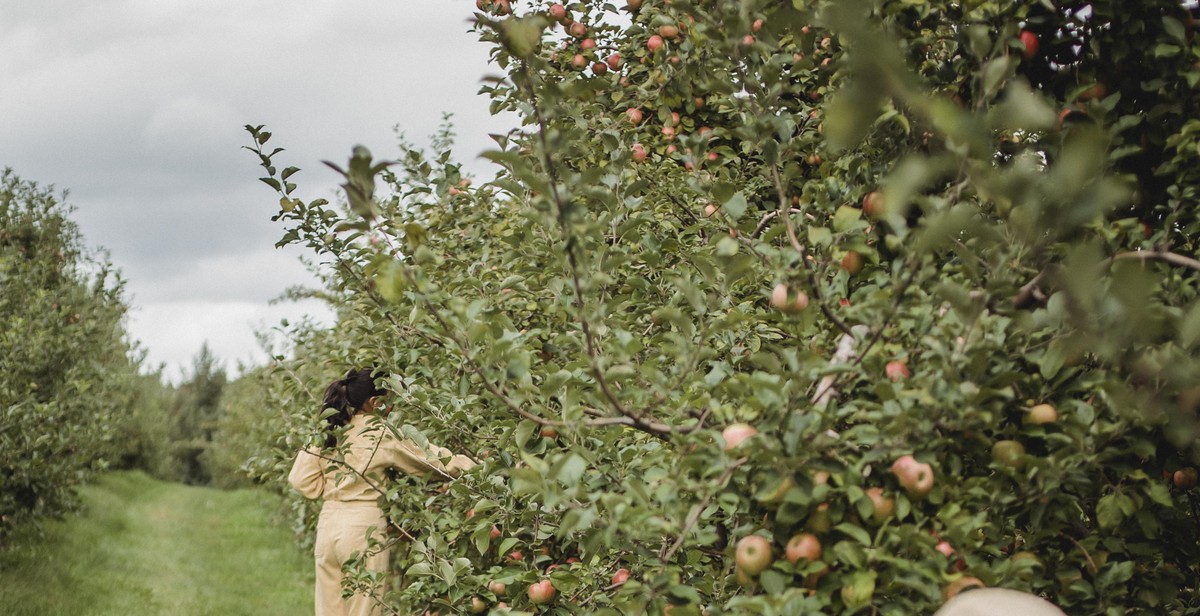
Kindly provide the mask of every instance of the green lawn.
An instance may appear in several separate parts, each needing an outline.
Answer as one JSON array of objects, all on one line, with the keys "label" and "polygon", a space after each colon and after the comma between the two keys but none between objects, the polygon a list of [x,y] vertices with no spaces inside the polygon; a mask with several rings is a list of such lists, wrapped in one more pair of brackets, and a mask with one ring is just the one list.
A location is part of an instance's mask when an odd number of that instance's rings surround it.
[{"label": "green lawn", "polygon": [[250,490],[225,491],[157,481],[139,472],[110,473],[81,491],[87,509],[80,515],[46,525],[46,538],[14,545],[0,555],[0,610],[5,616],[250,615],[263,616],[312,614],[312,560],[298,551],[289,532],[270,523],[274,500],[267,494]]}]

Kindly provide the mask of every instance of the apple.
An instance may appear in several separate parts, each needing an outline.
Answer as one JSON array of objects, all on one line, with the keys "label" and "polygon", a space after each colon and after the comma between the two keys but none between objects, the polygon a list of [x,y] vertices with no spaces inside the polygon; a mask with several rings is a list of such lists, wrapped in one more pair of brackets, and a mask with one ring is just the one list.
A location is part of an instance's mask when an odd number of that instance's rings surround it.
[{"label": "apple", "polygon": [[895,511],[895,500],[885,495],[881,487],[872,487],[865,490],[866,494],[872,502],[873,506],[873,511],[872,518],[876,523],[880,523],[891,517]]},{"label": "apple", "polygon": [[808,307],[809,301],[807,294],[802,291],[797,290],[794,296],[790,293],[789,287],[784,283],[779,283],[773,288],[770,300],[770,306],[782,312],[789,314],[799,313]]},{"label": "apple", "polygon": [[809,165],[814,166],[818,166],[822,163],[822,159],[820,155],[814,153],[807,156],[806,161]]},{"label": "apple", "polygon": [[487,603],[479,596],[472,596],[469,612],[475,614],[479,614],[485,612],[488,607]]},{"label": "apple", "polygon": [[863,213],[869,217],[878,217],[884,214],[884,203],[883,194],[878,191],[872,191],[863,196],[862,209]]},{"label": "apple", "polygon": [[1035,425],[1054,424],[1057,420],[1057,413],[1055,407],[1049,404],[1040,404],[1032,407],[1028,410],[1024,418],[1024,423]]},{"label": "apple", "polygon": [[1026,60],[1031,59],[1038,53],[1039,41],[1037,35],[1028,30],[1022,30],[1019,35],[1019,39],[1023,46],[1023,55]]},{"label": "apple", "polygon": [[644,115],[640,109],[633,107],[627,109],[625,113],[627,118],[634,124],[639,124],[643,121]]},{"label": "apple", "polygon": [[982,588],[986,586],[979,578],[968,576],[964,576],[945,586],[942,590],[943,599],[948,600],[954,597],[967,588],[976,587]]},{"label": "apple", "polygon": [[934,549],[948,558],[952,558],[955,553],[955,551],[949,542],[943,540],[937,543]]},{"label": "apple", "polygon": [[502,534],[500,529],[494,524],[491,529],[489,534],[492,539],[498,539]]},{"label": "apple", "polygon": [[494,4],[496,9],[496,13],[500,15],[509,15],[511,12],[511,7],[510,0],[494,0]]},{"label": "apple", "polygon": [[736,449],[742,442],[758,433],[757,429],[753,426],[745,423],[735,423],[726,427],[722,432],[722,437],[725,443],[725,451]]},{"label": "apple", "polygon": [[1189,489],[1195,487],[1200,479],[1200,473],[1195,468],[1187,467],[1174,472],[1172,476],[1172,480],[1175,486],[1184,489]]},{"label": "apple", "polygon": [[764,20],[760,18],[755,20],[752,24],[751,28],[752,32],[756,33],[760,31],[764,24]]},{"label": "apple", "polygon": [[621,65],[621,55],[618,53],[612,53],[605,61],[610,69],[616,71]]},{"label": "apple", "polygon": [[664,44],[664,40],[661,36],[656,34],[649,37],[646,43],[646,47],[651,53],[655,53]]},{"label": "apple", "polygon": [[623,584],[630,578],[630,572],[624,568],[619,568],[613,575],[610,582],[615,586]]},{"label": "apple", "polygon": [[991,451],[991,455],[993,462],[1016,469],[1020,469],[1024,467],[1025,462],[1024,457],[1026,452],[1024,447],[1020,442],[1013,440],[1000,440],[994,444]]},{"label": "apple", "polygon": [[494,594],[498,596],[502,596],[505,595],[507,587],[505,583],[494,580],[488,583],[487,589]]},{"label": "apple", "polygon": [[549,602],[554,598],[556,591],[550,579],[545,579],[532,585],[527,589],[527,594],[530,601],[535,604],[543,604]]},{"label": "apple", "polygon": [[587,65],[587,61],[586,57],[580,54],[574,54],[572,61],[572,66],[577,70],[583,70]]},{"label": "apple", "polygon": [[759,535],[748,535],[738,542],[735,553],[735,562],[738,568],[750,576],[755,576],[768,568],[773,560],[771,543],[765,538]]},{"label": "apple", "polygon": [[905,361],[897,360],[889,361],[885,366],[885,374],[891,381],[895,382],[910,377],[910,372]]},{"label": "apple", "polygon": [[632,157],[634,161],[639,162],[645,161],[647,157],[647,153],[643,145],[639,143],[635,143],[631,148],[632,152]]},{"label": "apple", "polygon": [[900,484],[911,496],[920,497],[927,495],[932,489],[934,482],[934,474],[929,464],[916,461],[912,455],[905,455],[897,459],[893,464],[891,470],[897,477]]},{"label": "apple", "polygon": [[785,551],[785,556],[788,561],[794,565],[800,560],[815,561],[820,559],[822,551],[821,543],[816,535],[809,533],[801,533],[794,536],[788,541]]},{"label": "apple", "polygon": [[556,3],[551,5],[548,10],[550,17],[557,21],[563,20],[566,16],[566,9],[564,5]]},{"label": "apple", "polygon": [[586,50],[594,49],[596,46],[594,39],[590,38],[584,38],[579,45],[581,49]]},{"label": "apple", "polygon": [[734,572],[735,581],[740,585],[746,588],[751,588],[755,585],[755,581],[752,575],[749,574],[740,567],[735,565]]},{"label": "apple", "polygon": [[841,262],[841,267],[845,270],[852,276],[856,275],[861,272],[864,266],[864,260],[861,254],[856,251],[852,250],[846,253]]},{"label": "apple", "polygon": [[716,214],[720,209],[716,204],[709,203],[711,204],[706,205],[704,209],[704,214],[706,217],[710,217]]},{"label": "apple", "polygon": [[606,74],[608,70],[608,65],[603,62],[594,62],[591,66],[593,74],[599,76]]},{"label": "apple", "polygon": [[661,130],[662,135],[669,140],[673,139],[675,136],[675,129],[671,126],[663,126]]},{"label": "apple", "polygon": [[753,35],[748,35],[744,36],[741,42],[743,46],[749,46],[753,45],[756,39]]},{"label": "apple", "polygon": [[507,558],[511,561],[520,561],[524,558],[522,552],[518,551],[514,551],[509,554]]},{"label": "apple", "polygon": [[829,511],[829,503],[820,503],[807,520],[804,527],[815,533],[823,533],[828,532],[832,527],[832,523]]},{"label": "apple", "polygon": [[679,35],[679,30],[677,26],[668,24],[667,25],[663,25],[658,28],[658,34],[664,39],[676,39]]},{"label": "apple", "polygon": [[572,37],[581,39],[585,37],[587,32],[587,26],[579,22],[574,22],[568,27],[568,32]]},{"label": "apple", "polygon": [[635,11],[639,9],[642,5],[642,0],[627,0],[626,6],[629,11]]}]

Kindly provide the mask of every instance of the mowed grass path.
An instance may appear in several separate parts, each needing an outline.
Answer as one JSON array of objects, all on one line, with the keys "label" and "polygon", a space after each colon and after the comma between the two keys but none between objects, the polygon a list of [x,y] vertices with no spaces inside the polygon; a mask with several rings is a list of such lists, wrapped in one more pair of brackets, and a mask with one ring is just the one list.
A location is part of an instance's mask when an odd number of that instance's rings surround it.
[{"label": "mowed grass path", "polygon": [[0,553],[0,614],[7,616],[121,616],[134,615],[291,616],[312,614],[312,561],[297,549],[289,532],[270,523],[274,505],[269,495],[251,490],[225,491],[157,481],[138,471],[107,474],[81,491],[87,509],[81,514],[46,524],[46,538],[26,540]]}]

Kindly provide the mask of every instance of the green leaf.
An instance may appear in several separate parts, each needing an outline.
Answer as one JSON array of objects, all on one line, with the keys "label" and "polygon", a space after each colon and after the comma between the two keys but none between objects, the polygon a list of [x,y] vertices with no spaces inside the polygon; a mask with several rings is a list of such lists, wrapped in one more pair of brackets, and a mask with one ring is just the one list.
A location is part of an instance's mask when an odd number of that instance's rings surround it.
[{"label": "green leaf", "polygon": [[737,221],[745,212],[748,207],[748,203],[744,191],[737,191],[729,197],[730,198],[722,203],[722,209],[732,220]]},{"label": "green leaf", "polygon": [[1113,493],[1105,496],[1100,499],[1096,506],[1097,520],[1101,528],[1107,530],[1111,530],[1116,528],[1120,525],[1124,518],[1117,494]]}]

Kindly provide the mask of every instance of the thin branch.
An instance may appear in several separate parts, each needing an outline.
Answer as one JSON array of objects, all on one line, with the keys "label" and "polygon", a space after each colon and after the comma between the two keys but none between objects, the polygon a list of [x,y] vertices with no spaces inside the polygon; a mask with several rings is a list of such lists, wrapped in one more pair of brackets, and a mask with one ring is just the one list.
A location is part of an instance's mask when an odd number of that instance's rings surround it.
[{"label": "thin branch", "polygon": [[682,547],[688,534],[698,521],[703,511],[708,505],[714,494],[722,490],[731,477],[733,473],[738,467],[747,462],[750,458],[742,457],[729,466],[717,480],[715,488],[706,494],[702,500],[691,508],[684,525],[674,543],[660,554],[660,560],[666,562]]},{"label": "thin branch", "polygon": [[1157,249],[1155,250],[1142,250],[1119,253],[1108,259],[1108,264],[1120,260],[1139,260],[1144,261],[1155,260],[1165,262],[1172,265],[1183,267],[1200,272],[1200,260],[1175,253]]},{"label": "thin branch", "polygon": [[[801,262],[809,274],[813,296],[821,311],[835,326],[846,334],[853,335],[851,328],[836,315],[826,304],[822,296],[819,281],[806,253],[804,246],[799,241],[790,214],[783,216],[786,224],[787,236],[794,249],[799,253]],[[790,212],[787,202],[787,196],[777,166],[772,165],[771,171],[772,178],[775,185],[778,199],[778,213]]]}]

